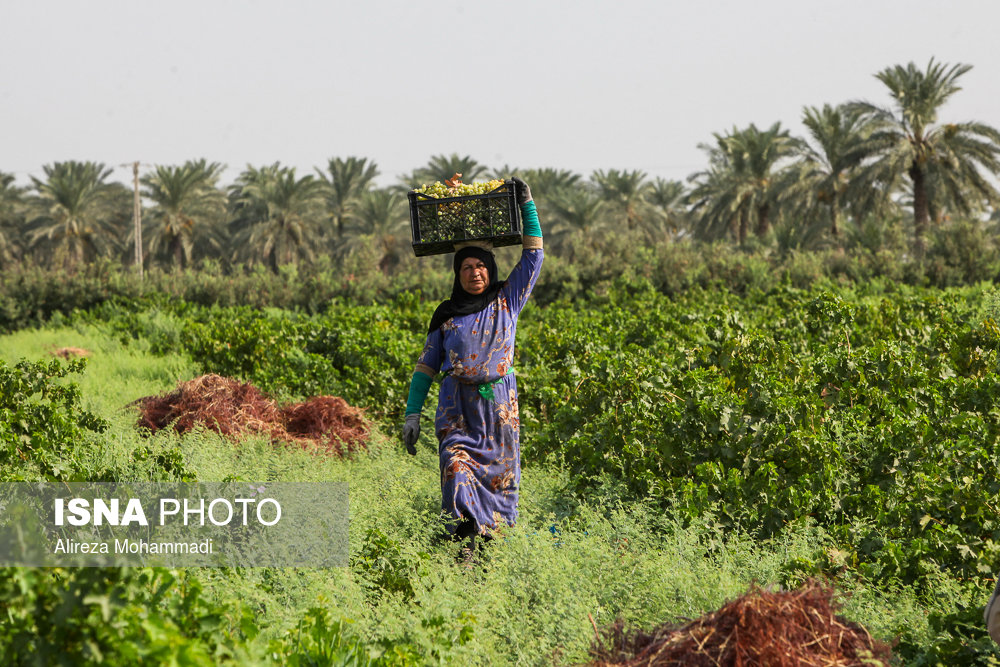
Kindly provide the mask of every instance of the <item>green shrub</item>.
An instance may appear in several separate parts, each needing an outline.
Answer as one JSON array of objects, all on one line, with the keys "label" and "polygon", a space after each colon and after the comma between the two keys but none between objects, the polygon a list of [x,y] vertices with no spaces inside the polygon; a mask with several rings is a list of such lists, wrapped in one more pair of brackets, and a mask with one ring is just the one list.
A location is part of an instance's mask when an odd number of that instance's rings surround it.
[{"label": "green shrub", "polygon": [[924,260],[925,272],[931,284],[942,287],[971,284],[986,280],[993,281],[1000,275],[1000,251],[995,240],[995,232],[988,231],[982,224],[969,220],[962,220],[951,223],[946,227],[937,227],[931,236]]},{"label": "green shrub", "polygon": [[366,667],[373,664],[361,640],[350,633],[350,619],[331,620],[329,613],[324,607],[313,607],[308,609],[295,628],[290,629],[282,638],[271,641],[268,651],[270,657],[275,663],[292,667]]},{"label": "green shrub", "polygon": [[1000,416],[990,399],[1000,390],[995,375],[1000,339],[992,320],[971,320],[972,303],[929,295],[850,301],[831,294],[781,289],[740,298],[692,292],[673,302],[638,284],[623,284],[582,312],[566,303],[550,306],[536,322],[523,321],[519,359],[524,455],[561,458],[575,474],[580,492],[602,474],[623,479],[635,497],[651,496],[681,508],[693,521],[714,510],[728,526],[772,536],[793,520],[813,516],[856,553],[860,571],[874,580],[919,580],[938,566],[968,577],[992,566],[998,554],[1000,523],[989,508],[999,489]]},{"label": "green shrub", "polygon": [[107,429],[107,421],[81,408],[79,388],[74,384],[59,381],[71,373],[82,372],[87,364],[83,358],[64,364],[55,359],[47,363],[20,361],[12,367],[0,359],[0,481],[44,479],[71,481],[82,481],[72,448],[85,446],[94,435]]},{"label": "green shrub", "polygon": [[0,573],[0,606],[5,620],[0,626],[0,654],[7,665],[133,665],[152,664],[211,665],[229,662],[235,664],[235,645],[242,639],[233,624],[240,616],[231,608],[209,603],[203,598],[199,581],[180,571],[157,568],[1,568]]},{"label": "green shrub", "polygon": [[[916,262],[910,255],[903,223],[896,218],[867,218],[859,223],[846,223],[839,247],[778,253],[755,238],[743,249],[724,242],[698,243],[688,237],[653,244],[639,231],[617,230],[613,233],[555,233],[549,240],[546,266],[535,288],[533,303],[540,306],[562,299],[585,299],[606,293],[617,278],[646,279],[661,293],[674,296],[691,289],[709,288],[743,294],[753,291],[767,292],[785,284],[805,289],[844,283],[861,286],[875,277],[915,285],[953,286],[970,284],[1000,276],[1000,251],[986,227],[965,220],[938,228],[931,236],[926,258]],[[150,269],[141,281],[132,267],[108,261],[96,262],[77,272],[47,271],[25,264],[9,266],[0,277],[0,333],[46,323],[53,318],[110,306],[135,312],[169,304],[190,304],[203,307],[279,308],[316,316],[338,301],[359,305],[388,304],[405,293],[418,293],[434,305],[448,296],[452,283],[450,256],[416,258],[408,255],[388,274],[381,270],[375,248],[363,247],[339,260],[323,255],[314,262],[283,266],[277,274],[260,266],[250,268],[208,260],[185,270]],[[521,250],[516,246],[496,250],[502,275],[514,266]]]},{"label": "green shrub", "polygon": [[414,552],[404,549],[402,545],[387,536],[377,528],[369,528],[361,547],[352,558],[352,568],[362,573],[368,589],[374,595],[397,594],[406,599],[412,599],[414,592],[413,578],[418,578],[427,574],[427,564],[428,554],[420,551]]},{"label": "green shrub", "polygon": [[182,331],[180,345],[206,372],[238,378],[271,393],[287,397],[332,394],[342,396],[350,403],[367,408],[374,416],[399,415],[405,403],[408,383],[401,377],[411,372],[424,338],[412,335],[414,330],[424,329],[431,310],[419,302],[419,295],[402,295],[390,306],[350,306],[336,302],[321,316],[309,317],[278,311],[259,311],[247,308],[204,309],[191,313]]}]

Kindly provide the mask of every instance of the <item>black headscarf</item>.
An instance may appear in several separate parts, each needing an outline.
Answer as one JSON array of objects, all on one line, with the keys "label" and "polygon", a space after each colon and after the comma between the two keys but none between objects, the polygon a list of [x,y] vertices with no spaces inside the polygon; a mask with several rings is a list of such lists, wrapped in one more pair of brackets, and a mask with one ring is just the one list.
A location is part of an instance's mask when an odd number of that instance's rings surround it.
[{"label": "black headscarf", "polygon": [[[451,298],[442,302],[435,311],[430,321],[429,332],[433,332],[451,317],[470,314],[481,311],[493,300],[504,283],[498,280],[498,271],[495,258],[492,252],[483,249],[476,246],[466,246],[455,253],[453,264],[455,275]],[[475,295],[468,293],[461,287],[460,278],[460,270],[463,260],[469,257],[473,257],[482,261],[487,266],[489,277],[489,282],[486,288],[481,294]]]}]

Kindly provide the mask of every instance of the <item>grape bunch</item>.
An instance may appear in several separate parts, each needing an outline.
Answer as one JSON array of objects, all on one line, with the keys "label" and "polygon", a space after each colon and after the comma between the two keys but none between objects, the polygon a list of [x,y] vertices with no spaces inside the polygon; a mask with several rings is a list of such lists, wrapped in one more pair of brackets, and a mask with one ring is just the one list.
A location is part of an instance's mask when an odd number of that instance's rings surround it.
[{"label": "grape bunch", "polygon": [[500,179],[494,179],[486,182],[460,183],[451,187],[439,181],[431,185],[425,185],[413,191],[434,198],[442,198],[462,196],[486,194],[503,185],[504,181]]},{"label": "grape bunch", "polygon": [[[429,242],[457,240],[489,237],[496,233],[494,221],[503,215],[504,209],[500,202],[487,199],[472,199],[464,201],[457,201],[434,204],[425,201],[418,203],[422,241]],[[489,181],[469,183],[454,182],[451,186],[440,181],[414,189],[414,192],[437,199],[487,194],[505,184],[502,179],[494,179]]]}]

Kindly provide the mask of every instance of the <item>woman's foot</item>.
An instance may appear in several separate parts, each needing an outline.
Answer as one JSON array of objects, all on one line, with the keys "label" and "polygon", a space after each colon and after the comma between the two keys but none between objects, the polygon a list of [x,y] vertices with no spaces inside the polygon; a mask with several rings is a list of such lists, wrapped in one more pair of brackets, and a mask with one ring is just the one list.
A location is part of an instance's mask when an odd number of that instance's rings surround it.
[{"label": "woman's foot", "polygon": [[476,535],[470,536],[468,541],[462,548],[460,552],[460,563],[463,569],[472,569],[478,564],[477,553]]}]

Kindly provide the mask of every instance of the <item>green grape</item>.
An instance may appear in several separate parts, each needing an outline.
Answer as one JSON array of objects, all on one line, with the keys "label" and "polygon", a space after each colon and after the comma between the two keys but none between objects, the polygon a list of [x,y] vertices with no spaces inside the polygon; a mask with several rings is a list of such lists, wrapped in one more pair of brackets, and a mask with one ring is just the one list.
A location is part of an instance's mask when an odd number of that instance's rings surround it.
[{"label": "green grape", "polygon": [[461,183],[453,187],[449,187],[439,181],[436,182],[431,185],[423,185],[419,188],[414,189],[415,192],[436,198],[441,198],[463,196],[482,194],[486,194],[503,185],[505,181],[498,179],[494,179],[486,182]]}]

